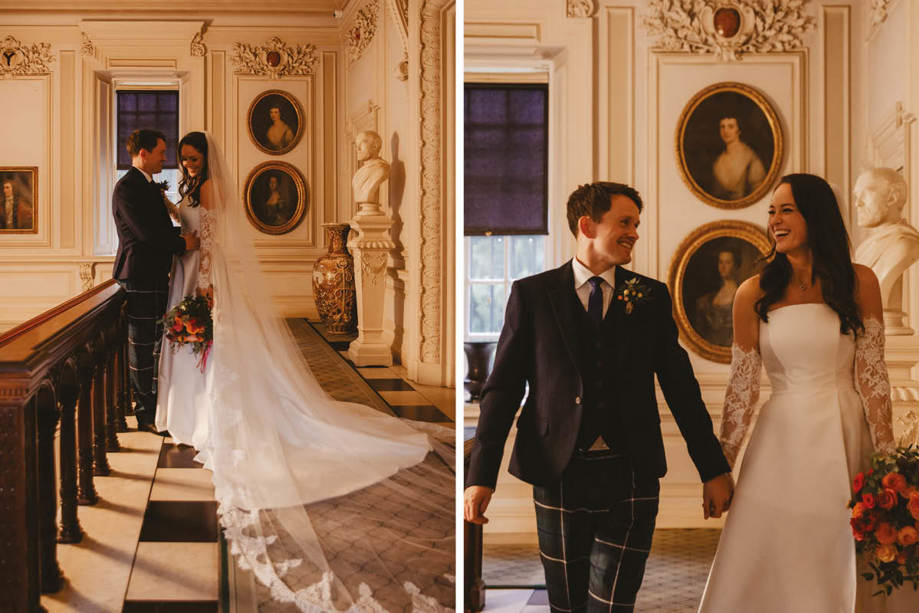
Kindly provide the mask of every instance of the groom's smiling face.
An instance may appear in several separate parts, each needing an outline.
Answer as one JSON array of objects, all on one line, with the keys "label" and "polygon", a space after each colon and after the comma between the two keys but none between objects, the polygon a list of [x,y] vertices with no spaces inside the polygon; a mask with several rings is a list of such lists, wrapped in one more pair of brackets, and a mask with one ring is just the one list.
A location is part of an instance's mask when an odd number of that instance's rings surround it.
[{"label": "groom's smiling face", "polygon": [[611,206],[602,216],[599,221],[594,221],[588,217],[584,217],[580,220],[583,224],[580,229],[584,236],[590,243],[590,250],[595,258],[599,259],[608,266],[627,264],[631,261],[633,247],[638,238],[637,229],[640,223],[640,212],[638,207],[632,199],[625,195],[617,194],[611,197]]}]

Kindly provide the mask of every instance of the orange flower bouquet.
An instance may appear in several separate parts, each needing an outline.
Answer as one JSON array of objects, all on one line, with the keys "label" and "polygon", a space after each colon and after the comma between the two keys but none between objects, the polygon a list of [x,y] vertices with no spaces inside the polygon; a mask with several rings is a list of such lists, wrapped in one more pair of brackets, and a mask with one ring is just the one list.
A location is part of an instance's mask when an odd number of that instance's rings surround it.
[{"label": "orange flower bouquet", "polygon": [[875,594],[890,594],[908,582],[912,583],[914,590],[919,589],[919,507],[919,448],[912,446],[899,448],[891,455],[875,455],[872,460],[872,470],[857,474],[853,480],[853,494],[848,506],[852,509],[850,522],[857,550],[866,560],[872,571],[862,574],[866,580],[875,579],[880,588]]},{"label": "orange flower bouquet", "polygon": [[165,314],[161,321],[164,327],[164,333],[166,337],[172,344],[174,350],[183,345],[190,345],[194,355],[201,355],[197,365],[204,373],[208,356],[213,343],[213,321],[211,313],[212,302],[207,295],[188,296]]}]

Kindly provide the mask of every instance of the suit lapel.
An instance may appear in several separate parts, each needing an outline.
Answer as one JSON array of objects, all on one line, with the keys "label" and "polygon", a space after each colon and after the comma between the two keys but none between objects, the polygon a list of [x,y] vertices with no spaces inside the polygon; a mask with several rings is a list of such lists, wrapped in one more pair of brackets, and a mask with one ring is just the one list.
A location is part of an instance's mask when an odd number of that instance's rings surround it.
[{"label": "suit lapel", "polygon": [[579,314],[575,312],[576,300],[572,300],[571,294],[575,292],[573,270],[570,260],[559,268],[548,290],[549,299],[552,307],[565,344],[573,364],[577,365],[579,352],[577,318]]}]

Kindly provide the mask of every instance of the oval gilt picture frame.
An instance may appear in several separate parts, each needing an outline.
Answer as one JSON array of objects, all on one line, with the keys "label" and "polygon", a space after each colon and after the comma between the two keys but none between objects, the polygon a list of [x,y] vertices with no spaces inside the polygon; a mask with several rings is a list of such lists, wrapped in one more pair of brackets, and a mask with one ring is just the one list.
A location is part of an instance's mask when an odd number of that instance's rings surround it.
[{"label": "oval gilt picture frame", "polygon": [[270,155],[281,155],[290,151],[298,144],[303,135],[306,123],[302,107],[296,98],[287,91],[273,89],[261,93],[251,103],[247,113],[247,125],[250,139],[257,148]]},{"label": "oval gilt picture frame", "polygon": [[676,131],[676,156],[682,178],[691,191],[707,204],[724,209],[742,208],[760,200],[768,191],[778,178],[782,165],[784,146],[781,125],[775,111],[762,93],[750,86],[735,82],[720,82],[701,90],[685,106],[679,119]]},{"label": "oval gilt picture frame", "polygon": [[731,220],[706,224],[693,231],[676,250],[670,269],[669,284],[673,298],[674,314],[681,336],[691,350],[704,358],[721,363],[730,363],[733,337],[732,314],[734,294],[741,283],[758,272],[764,263],[763,258],[773,246],[765,230],[751,223]]},{"label": "oval gilt picture frame", "polygon": [[243,197],[248,219],[261,232],[274,235],[288,233],[302,221],[308,207],[308,194],[305,181],[300,172],[290,164],[282,162],[265,162],[254,168],[250,173],[246,181]]}]

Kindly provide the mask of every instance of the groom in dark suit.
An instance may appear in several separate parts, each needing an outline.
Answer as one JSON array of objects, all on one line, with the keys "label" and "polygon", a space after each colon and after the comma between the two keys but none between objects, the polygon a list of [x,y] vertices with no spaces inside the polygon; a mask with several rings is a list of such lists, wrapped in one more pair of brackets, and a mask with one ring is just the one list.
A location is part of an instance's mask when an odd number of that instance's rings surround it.
[{"label": "groom in dark suit", "polygon": [[465,519],[481,524],[495,486],[506,439],[528,384],[527,398],[517,423],[518,432],[509,469],[512,474],[533,485],[539,543],[552,612],[598,611],[622,613],[633,610],[651,543],[658,508],[659,480],[667,471],[654,385],[655,374],[702,479],[704,517],[719,517],[729,506],[734,484],[685,351],[680,347],[667,286],[655,280],[626,270],[636,240],[642,201],[636,190],[623,184],[600,182],[578,187],[566,204],[569,226],[577,240],[577,257],[558,268],[513,283],[492,372],[482,392],[479,419],[466,478]]},{"label": "groom in dark suit", "polygon": [[162,171],[166,149],[165,135],[153,130],[135,130],[128,139],[126,147],[132,157],[132,167],[116,184],[112,199],[113,211],[119,242],[112,275],[127,293],[128,357],[129,372],[136,403],[135,410],[139,429],[156,432],[154,421],[156,409],[156,379],[162,327],[158,322],[165,313],[168,294],[169,276],[173,255],[198,248],[199,240],[196,235],[181,235],[171,222],[160,186],[153,182],[152,176]]}]

